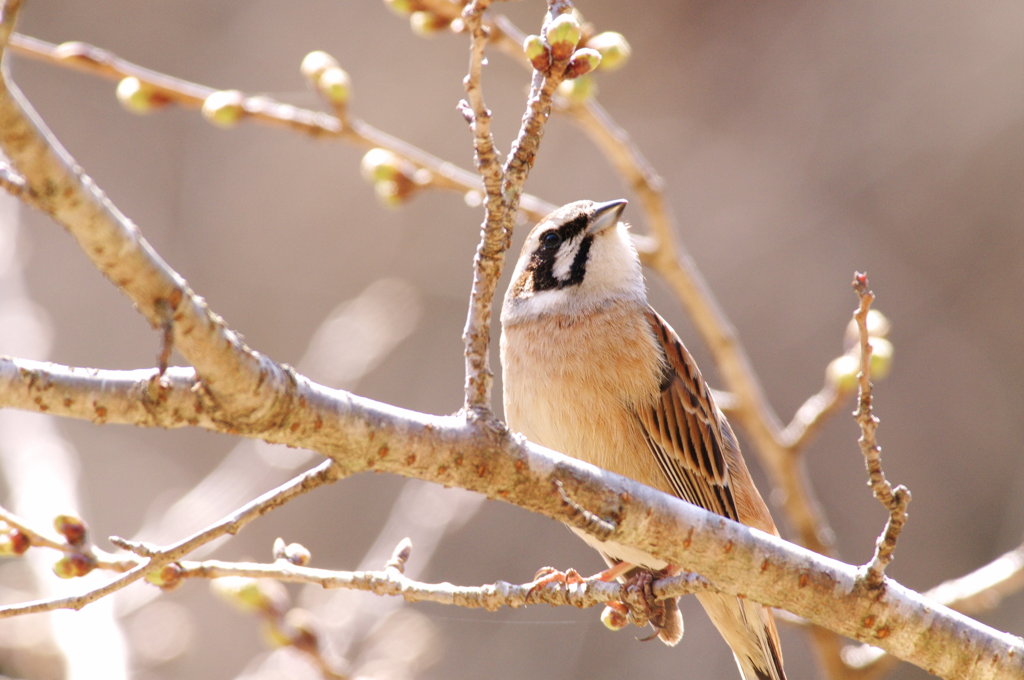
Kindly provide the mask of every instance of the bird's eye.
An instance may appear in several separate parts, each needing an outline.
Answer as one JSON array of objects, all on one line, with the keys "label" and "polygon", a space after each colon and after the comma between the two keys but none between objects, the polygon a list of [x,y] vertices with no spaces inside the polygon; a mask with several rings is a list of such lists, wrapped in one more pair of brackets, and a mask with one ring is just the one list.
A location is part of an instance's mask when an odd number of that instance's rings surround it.
[{"label": "bird's eye", "polygon": [[557,232],[552,230],[542,235],[541,240],[541,245],[546,248],[556,248],[562,241],[561,237]]}]

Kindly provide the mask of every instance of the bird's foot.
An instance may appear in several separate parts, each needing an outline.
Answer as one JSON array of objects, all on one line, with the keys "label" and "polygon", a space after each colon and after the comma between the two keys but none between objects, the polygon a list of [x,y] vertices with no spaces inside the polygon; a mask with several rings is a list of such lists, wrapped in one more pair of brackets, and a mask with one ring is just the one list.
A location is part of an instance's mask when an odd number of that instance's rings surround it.
[{"label": "bird's foot", "polygon": [[578,571],[572,568],[565,571],[561,571],[550,567],[543,567],[536,572],[528,590],[527,597],[531,595],[537,590],[545,587],[553,583],[558,583],[564,585],[569,585],[582,583],[586,580]]},{"label": "bird's foot", "polygon": [[656,599],[653,590],[653,583],[667,571],[657,572],[641,569],[626,581],[626,591],[631,596],[628,605],[635,621],[641,625],[643,621],[650,623],[655,630],[654,634],[641,640],[645,641],[658,637],[667,645],[675,645],[681,639],[683,632],[683,624],[676,598]]}]

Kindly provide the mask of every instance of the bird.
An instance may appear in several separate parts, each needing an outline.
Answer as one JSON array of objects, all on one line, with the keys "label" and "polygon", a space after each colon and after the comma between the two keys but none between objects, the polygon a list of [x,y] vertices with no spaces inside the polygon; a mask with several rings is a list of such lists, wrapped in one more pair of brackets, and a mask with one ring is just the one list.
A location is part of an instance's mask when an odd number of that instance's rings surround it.
[{"label": "bird", "polygon": [[[621,217],[628,201],[620,199],[604,202],[580,200],[555,209],[532,228],[525,241],[502,304],[500,346],[505,424],[531,441],[633,479],[728,518],[778,536],[774,522],[747,469],[735,435],[688,350],[672,327],[650,306],[638,252]],[[701,593],[696,596],[732,651],[743,680],[785,680],[781,649],[771,609],[747,599],[720,593]],[[614,566],[606,573],[658,573],[675,567],[643,551],[596,538],[572,529]],[[659,639],[674,646],[682,636],[682,619],[673,600],[662,615],[652,617]]]}]

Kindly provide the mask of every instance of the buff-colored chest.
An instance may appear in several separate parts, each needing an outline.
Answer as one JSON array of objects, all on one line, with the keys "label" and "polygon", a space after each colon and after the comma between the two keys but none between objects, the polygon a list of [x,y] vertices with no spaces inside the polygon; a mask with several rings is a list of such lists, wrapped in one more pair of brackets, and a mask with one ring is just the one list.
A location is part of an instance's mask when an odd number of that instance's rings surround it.
[{"label": "buff-colored chest", "polygon": [[501,344],[505,411],[509,426],[535,442],[653,486],[665,488],[662,473],[647,449],[636,412],[652,403],[658,393],[662,372],[660,351],[640,306],[630,303],[574,318],[554,315],[503,328]]}]

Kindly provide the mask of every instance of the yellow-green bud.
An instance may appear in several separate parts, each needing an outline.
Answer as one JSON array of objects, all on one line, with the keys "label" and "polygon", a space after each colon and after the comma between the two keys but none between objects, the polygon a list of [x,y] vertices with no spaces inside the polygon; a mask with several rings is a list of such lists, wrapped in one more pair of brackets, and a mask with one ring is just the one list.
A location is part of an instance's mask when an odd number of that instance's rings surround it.
[{"label": "yellow-green bud", "polygon": [[227,128],[234,126],[244,115],[244,95],[236,90],[224,90],[211,93],[204,101],[201,112],[208,121],[220,127]]},{"label": "yellow-green bud", "polygon": [[383,180],[374,183],[374,191],[378,200],[384,207],[393,208],[399,207],[407,199],[407,193],[403,191],[400,183],[392,180]]},{"label": "yellow-green bud", "polygon": [[182,569],[180,565],[172,562],[163,566],[159,569],[150,572],[145,576],[145,580],[153,585],[169,590],[179,585],[182,581]]},{"label": "yellow-green bud", "polygon": [[601,614],[600,619],[603,625],[610,630],[617,631],[626,627],[629,623],[628,614],[619,608],[609,605],[604,608]]},{"label": "yellow-green bud", "polygon": [[573,53],[565,74],[566,78],[570,79],[578,77],[596,69],[600,64],[602,59],[601,55],[598,51],[591,48],[581,48]]},{"label": "yellow-green bud", "polygon": [[523,48],[524,52],[534,69],[544,72],[549,68],[551,60],[551,56],[549,48],[542,38],[538,35],[529,35],[524,39]]},{"label": "yellow-green bud", "polygon": [[317,90],[330,102],[336,106],[346,105],[350,97],[351,83],[350,78],[346,71],[336,66],[325,69],[318,77],[316,83]]},{"label": "yellow-green bud", "polygon": [[142,81],[135,77],[127,77],[120,80],[116,89],[116,96],[120,104],[128,111],[140,114],[148,113],[167,104],[169,99],[162,95],[151,85]]},{"label": "yellow-green bud", "polygon": [[310,83],[315,85],[323,72],[330,68],[338,68],[339,64],[333,56],[321,50],[317,50],[308,53],[303,59],[301,63],[300,70],[302,74]]},{"label": "yellow-green bud", "polygon": [[598,89],[596,81],[590,73],[570,80],[564,80],[557,89],[558,94],[564,97],[571,104],[583,104],[597,93]]},{"label": "yellow-green bud", "polygon": [[314,616],[307,610],[299,608],[293,608],[287,612],[284,618],[283,626],[290,638],[290,644],[298,649],[307,652],[316,652],[319,646],[319,636]]},{"label": "yellow-green bud", "polygon": [[389,9],[400,16],[408,16],[413,11],[416,4],[411,0],[383,0]]},{"label": "yellow-green bud", "polygon": [[604,70],[615,70],[625,65],[631,55],[631,47],[622,34],[614,31],[605,31],[587,40],[586,46],[597,50],[602,56],[600,68]]},{"label": "yellow-green bud", "polygon": [[286,630],[279,625],[276,621],[265,621],[261,627],[261,633],[265,644],[270,648],[275,649],[289,646],[293,643],[291,637]]},{"label": "yellow-green bud", "polygon": [[888,376],[891,370],[893,358],[894,348],[893,344],[887,339],[878,337],[873,337],[870,341],[872,348],[870,362],[871,378],[877,380],[881,380]]},{"label": "yellow-green bud", "polygon": [[571,13],[565,13],[553,18],[544,28],[544,37],[551,50],[552,59],[556,60],[568,58],[575,50],[581,38],[582,32],[580,23],[576,16]]},{"label": "yellow-green bud", "polygon": [[211,580],[211,589],[220,597],[244,613],[267,611],[271,611],[273,607],[272,599],[265,588],[266,583],[254,578],[235,576],[228,576]]},{"label": "yellow-green bud", "polygon": [[402,160],[395,154],[388,150],[380,148],[372,148],[362,158],[360,167],[362,175],[367,181],[375,183],[392,180],[401,173]]},{"label": "yellow-green bud", "polygon": [[[891,330],[891,322],[882,312],[876,309],[870,309],[867,314],[866,321],[867,330],[869,337],[876,338],[886,338]],[[859,344],[859,329],[855,319],[852,318],[845,331],[844,346],[848,348]]]},{"label": "yellow-green bud", "polygon": [[431,37],[450,26],[450,21],[430,11],[414,11],[409,15],[410,25],[413,33],[421,37]]},{"label": "yellow-green bud", "polygon": [[829,364],[826,370],[826,381],[841,392],[848,392],[856,389],[857,383],[857,378],[860,368],[859,358],[853,354],[845,354],[832,360]]}]

